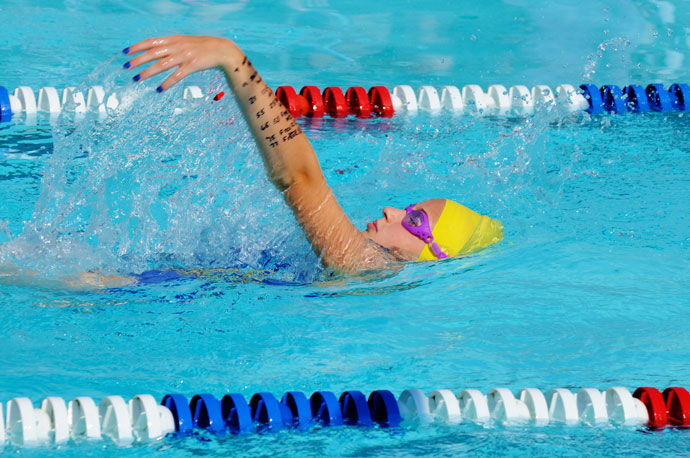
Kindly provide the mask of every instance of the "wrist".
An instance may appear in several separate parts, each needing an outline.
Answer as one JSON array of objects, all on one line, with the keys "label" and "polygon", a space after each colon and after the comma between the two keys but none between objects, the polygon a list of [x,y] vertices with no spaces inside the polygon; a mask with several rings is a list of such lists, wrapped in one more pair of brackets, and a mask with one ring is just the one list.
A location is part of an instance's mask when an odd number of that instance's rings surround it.
[{"label": "wrist", "polygon": [[242,50],[231,40],[227,39],[222,39],[226,41],[225,42],[222,53],[222,65],[227,69],[234,68],[238,66],[242,63],[245,56]]}]

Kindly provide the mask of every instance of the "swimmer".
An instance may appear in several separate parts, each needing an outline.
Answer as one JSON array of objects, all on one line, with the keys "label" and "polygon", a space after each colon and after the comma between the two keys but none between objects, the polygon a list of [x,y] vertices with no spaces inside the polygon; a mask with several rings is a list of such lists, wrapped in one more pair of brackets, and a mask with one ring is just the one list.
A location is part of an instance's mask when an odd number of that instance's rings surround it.
[{"label": "swimmer", "polygon": [[[148,39],[126,48],[123,52],[132,58],[123,65],[130,70],[142,68],[133,78],[135,82],[141,82],[168,70],[175,69],[158,87],[158,93],[167,90],[190,74],[207,69],[218,68],[223,71],[253,135],[264,162],[269,179],[280,190],[323,265],[336,272],[347,273],[386,268],[401,261],[418,260],[434,260],[473,253],[503,239],[502,226],[499,221],[479,214],[451,200],[433,199],[415,203],[402,209],[385,206],[381,217],[369,223],[364,231],[358,231],[342,210],[326,181],[313,148],[300,128],[238,46],[230,40],[216,37],[175,35],[168,37]],[[147,272],[134,276],[109,275],[96,271],[66,276],[57,280],[57,284],[73,288],[109,288],[141,283],[165,281],[183,276],[195,276],[194,272],[168,270]],[[28,271],[7,263],[0,267],[0,283],[49,284],[41,280],[38,272]]]},{"label": "swimmer", "polygon": [[387,206],[383,208],[382,217],[369,223],[363,232],[356,229],[338,203],[323,174],[315,152],[300,128],[239,47],[231,40],[219,37],[174,35],[167,37],[147,39],[124,49],[123,53],[132,58],[123,65],[128,70],[142,69],[132,77],[138,83],[169,70],[176,69],[157,88],[158,92],[166,91],[190,74],[207,69],[218,68],[223,71],[260,151],[270,180],[282,194],[324,266],[343,273],[384,268],[398,261],[439,259],[472,253],[501,240],[503,227],[499,221],[479,214],[451,200],[437,198],[415,203],[403,209]]}]

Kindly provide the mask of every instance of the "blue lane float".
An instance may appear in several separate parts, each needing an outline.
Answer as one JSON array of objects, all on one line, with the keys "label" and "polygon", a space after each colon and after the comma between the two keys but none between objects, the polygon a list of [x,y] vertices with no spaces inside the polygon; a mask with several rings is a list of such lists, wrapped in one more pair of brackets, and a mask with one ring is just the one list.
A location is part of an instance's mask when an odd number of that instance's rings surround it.
[{"label": "blue lane float", "polygon": [[674,95],[673,103],[674,109],[682,112],[686,111],[690,111],[690,85],[686,84],[672,84],[668,91]]},{"label": "blue lane float", "polygon": [[632,84],[625,87],[623,92],[627,99],[628,110],[635,113],[645,113],[650,111],[648,99],[645,90],[641,86]]},{"label": "blue lane float", "polygon": [[183,436],[190,433],[194,427],[194,423],[189,404],[185,396],[178,394],[168,394],[162,399],[161,404],[171,410],[175,423],[175,434],[179,436]]},{"label": "blue lane float", "polygon": [[253,421],[250,408],[244,396],[238,393],[233,393],[224,395],[221,401],[221,411],[225,426],[232,434],[240,434],[250,432],[253,426]]},{"label": "blue lane float", "polygon": [[398,403],[394,395],[389,390],[378,390],[371,393],[368,400],[368,404],[372,420],[381,426],[384,427],[394,428],[399,426],[402,421]]},{"label": "blue lane float", "polygon": [[600,91],[604,108],[608,111],[618,114],[622,114],[628,111],[624,98],[622,90],[617,85],[606,85],[601,87]]},{"label": "blue lane float", "polygon": [[602,99],[601,94],[599,90],[595,85],[591,84],[582,84],[579,88],[583,90],[583,94],[589,105],[589,106],[585,111],[593,115],[599,114],[603,112],[604,108]]},{"label": "blue lane float", "polygon": [[209,394],[197,394],[192,399],[190,403],[190,409],[192,413],[192,417],[193,423],[196,428],[205,429],[215,434],[221,434],[225,433],[225,429],[220,403],[215,397]]},{"label": "blue lane float", "polygon": [[258,431],[278,431],[284,428],[283,419],[283,415],[281,411],[281,406],[275,397],[271,393],[265,392],[255,394],[251,399],[250,404],[251,414],[255,424],[258,426]]},{"label": "blue lane float", "polygon": [[646,87],[645,92],[649,101],[651,111],[664,112],[670,112],[674,110],[671,97],[676,97],[664,89],[662,84],[651,84]]},{"label": "blue lane float", "polygon": [[12,117],[12,111],[9,96],[8,90],[4,87],[0,85],[0,122],[10,121]]},{"label": "blue lane float", "polygon": [[359,391],[346,391],[341,396],[339,400],[340,404],[344,423],[350,425],[356,425],[370,427],[373,425],[367,401],[365,395]]},{"label": "blue lane float", "polygon": [[318,391],[313,394],[310,399],[310,405],[313,419],[324,426],[339,426],[343,424],[343,419],[340,404],[334,393],[327,391]]},{"label": "blue lane float", "polygon": [[291,421],[288,426],[302,430],[309,428],[312,423],[312,416],[310,404],[303,392],[292,391],[284,394],[281,400],[281,405],[284,411],[287,409],[291,417]]}]

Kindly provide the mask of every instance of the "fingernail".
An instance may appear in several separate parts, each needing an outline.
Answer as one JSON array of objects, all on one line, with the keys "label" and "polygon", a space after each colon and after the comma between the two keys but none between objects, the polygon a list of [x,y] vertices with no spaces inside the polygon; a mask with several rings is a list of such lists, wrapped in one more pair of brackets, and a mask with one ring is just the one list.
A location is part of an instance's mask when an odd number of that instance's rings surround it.
[{"label": "fingernail", "polygon": [[163,90],[162,86],[158,86],[160,87],[157,87],[156,91],[159,93],[163,91]]},{"label": "fingernail", "polygon": [[141,77],[140,78],[140,74],[138,74],[133,77],[133,81],[137,82],[138,81],[139,81]]},{"label": "fingernail", "polygon": [[129,61],[127,62],[122,66],[126,69],[130,68],[131,64]]},{"label": "fingernail", "polygon": [[122,50],[123,54],[128,54],[130,50],[130,48],[128,47]]}]

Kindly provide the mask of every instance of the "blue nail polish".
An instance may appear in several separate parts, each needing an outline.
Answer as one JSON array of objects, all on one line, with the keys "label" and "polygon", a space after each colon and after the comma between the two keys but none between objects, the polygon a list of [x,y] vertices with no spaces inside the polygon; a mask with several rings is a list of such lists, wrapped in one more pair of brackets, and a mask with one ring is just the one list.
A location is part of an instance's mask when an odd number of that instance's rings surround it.
[{"label": "blue nail polish", "polygon": [[126,69],[130,68],[131,64],[129,61],[127,62],[122,66]]},{"label": "blue nail polish", "polygon": [[133,81],[137,82],[138,81],[139,81],[141,77],[140,78],[140,74],[138,74],[133,77]]},{"label": "blue nail polish", "polygon": [[161,93],[163,90],[162,86],[158,86],[160,87],[157,87],[156,91],[159,93]]},{"label": "blue nail polish", "polygon": [[130,50],[130,48],[128,47],[122,50],[123,54],[128,54]]}]

